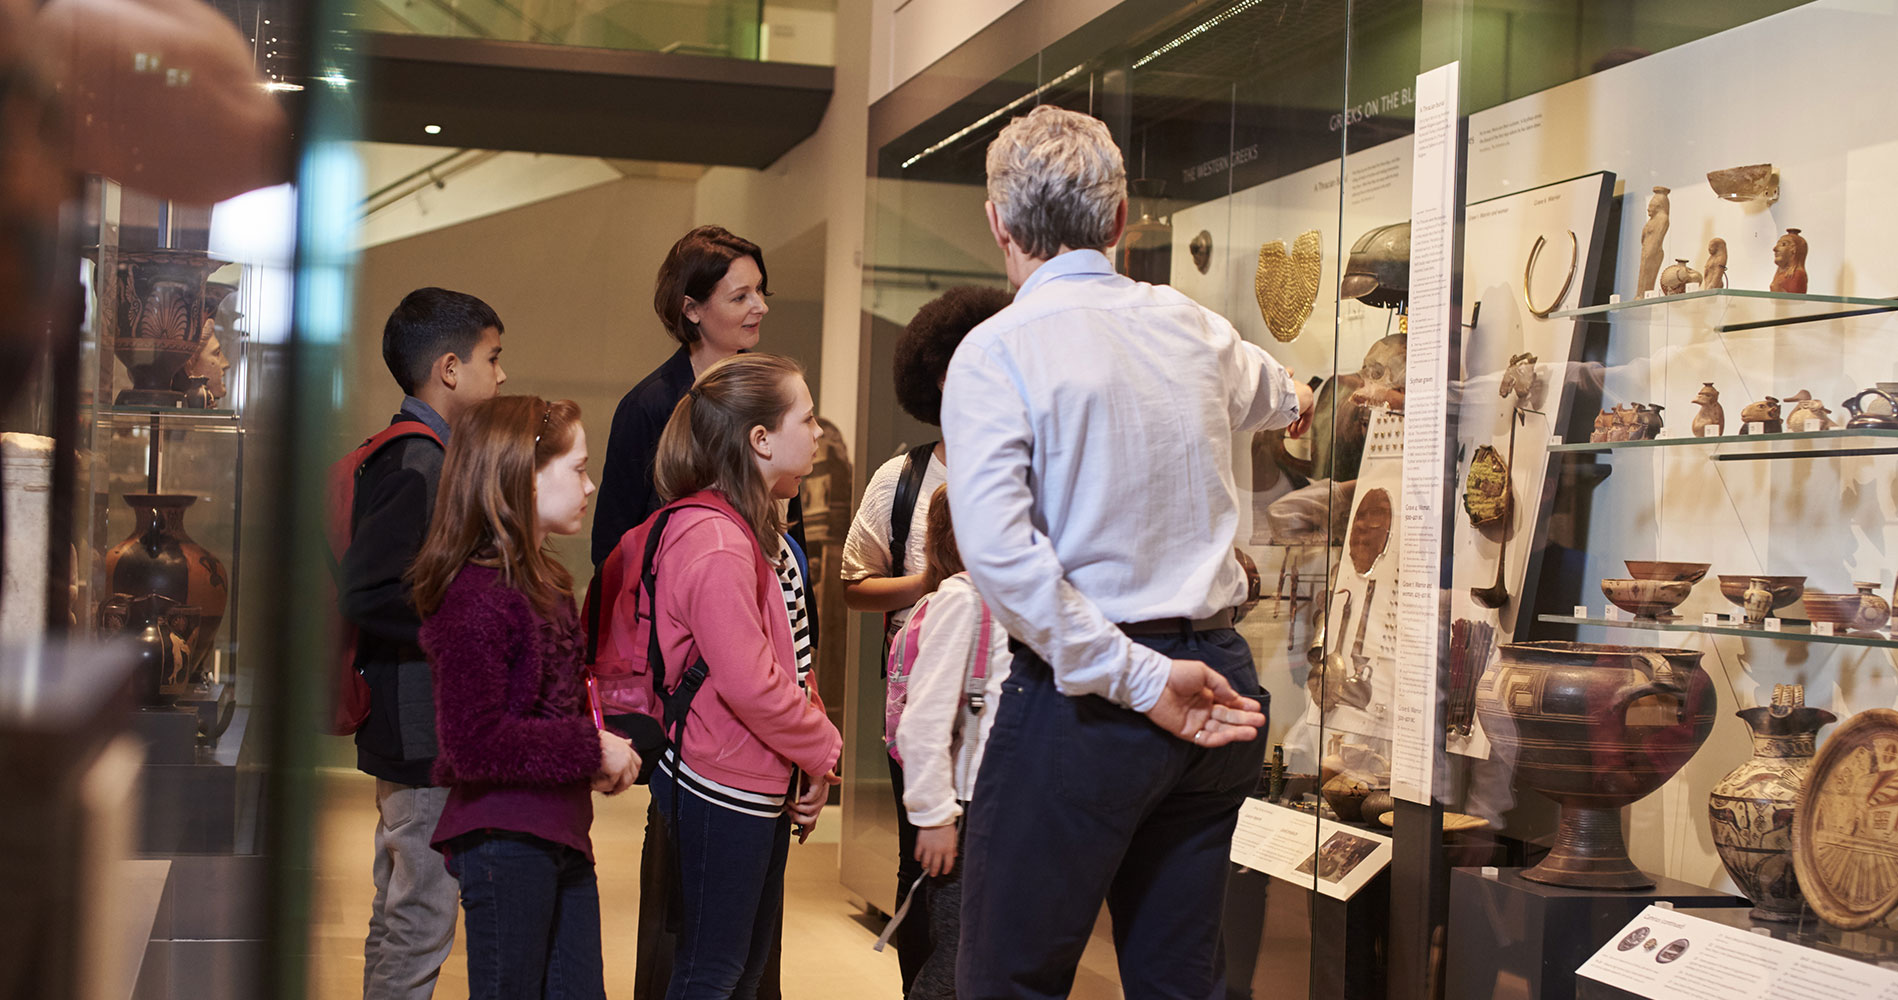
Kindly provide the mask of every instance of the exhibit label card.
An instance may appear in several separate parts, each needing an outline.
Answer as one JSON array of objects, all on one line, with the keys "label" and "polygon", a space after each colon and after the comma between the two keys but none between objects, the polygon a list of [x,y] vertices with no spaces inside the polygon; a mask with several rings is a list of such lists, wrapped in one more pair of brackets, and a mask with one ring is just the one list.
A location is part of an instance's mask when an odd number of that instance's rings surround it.
[{"label": "exhibit label card", "polygon": [[1251,797],[1243,803],[1229,855],[1231,862],[1334,898],[1349,899],[1391,861],[1392,840],[1388,837]]},{"label": "exhibit label card", "polygon": [[1397,799],[1430,804],[1441,732],[1437,717],[1437,678],[1441,620],[1441,561],[1449,364],[1452,345],[1454,259],[1455,185],[1461,150],[1457,141],[1459,63],[1453,62],[1418,76],[1412,175],[1410,298],[1398,597],[1399,639],[1397,648],[1391,791]]},{"label": "exhibit label card", "polygon": [[1867,1000],[1898,1000],[1898,972],[1691,915],[1686,912],[1650,905],[1576,971],[1579,975],[1651,1000],[1818,1000],[1836,998]]}]

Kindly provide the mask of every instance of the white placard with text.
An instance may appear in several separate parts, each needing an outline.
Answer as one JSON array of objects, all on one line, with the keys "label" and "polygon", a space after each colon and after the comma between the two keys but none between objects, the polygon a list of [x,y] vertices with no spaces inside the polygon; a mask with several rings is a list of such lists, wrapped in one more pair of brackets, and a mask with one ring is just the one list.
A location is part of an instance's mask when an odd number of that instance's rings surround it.
[{"label": "white placard with text", "polygon": [[1399,569],[1397,669],[1391,788],[1394,797],[1427,805],[1431,801],[1442,733],[1437,718],[1437,661],[1443,617],[1440,598],[1445,447],[1449,396],[1448,383],[1454,313],[1456,179],[1462,152],[1457,141],[1459,114],[1459,63],[1453,62],[1417,76],[1416,118],[1412,159],[1411,315],[1407,349],[1404,457]]},{"label": "white placard with text", "polygon": [[1242,806],[1229,857],[1234,863],[1337,899],[1349,899],[1391,861],[1392,840],[1385,836],[1258,799],[1247,799]]},{"label": "white placard with text", "polygon": [[1898,971],[1818,951],[1790,942],[1693,916],[1687,912],[1650,905],[1577,970],[1577,975],[1653,1000],[1898,1000]]}]

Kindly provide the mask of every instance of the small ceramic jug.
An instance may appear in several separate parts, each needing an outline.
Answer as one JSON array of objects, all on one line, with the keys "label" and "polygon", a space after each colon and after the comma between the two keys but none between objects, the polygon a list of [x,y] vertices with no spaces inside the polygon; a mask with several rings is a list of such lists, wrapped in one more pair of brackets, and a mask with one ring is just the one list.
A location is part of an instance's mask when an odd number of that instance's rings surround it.
[{"label": "small ceramic jug", "polygon": [[1744,623],[1750,627],[1760,627],[1773,610],[1773,594],[1768,580],[1757,577],[1753,577],[1743,595]]}]

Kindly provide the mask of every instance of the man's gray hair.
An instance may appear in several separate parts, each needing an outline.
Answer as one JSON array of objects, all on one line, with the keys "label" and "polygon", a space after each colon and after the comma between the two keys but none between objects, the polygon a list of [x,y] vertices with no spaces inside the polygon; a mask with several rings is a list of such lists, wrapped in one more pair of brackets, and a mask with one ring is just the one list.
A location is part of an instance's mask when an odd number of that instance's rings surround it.
[{"label": "man's gray hair", "polygon": [[986,150],[987,194],[1010,238],[1031,258],[1052,259],[1064,245],[1070,249],[1106,249],[1114,240],[1117,211],[1127,192],[1124,161],[1105,124],[1092,116],[1043,104],[1008,124]]}]

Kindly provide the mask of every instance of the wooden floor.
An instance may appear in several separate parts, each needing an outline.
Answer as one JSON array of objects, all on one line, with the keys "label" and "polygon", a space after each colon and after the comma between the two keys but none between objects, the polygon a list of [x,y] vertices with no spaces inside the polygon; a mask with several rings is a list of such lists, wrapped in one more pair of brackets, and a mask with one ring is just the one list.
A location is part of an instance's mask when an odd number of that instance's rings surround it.
[{"label": "wooden floor", "polygon": [[[837,1000],[899,1000],[899,970],[893,952],[874,953],[875,926],[839,884],[836,835],[840,825],[835,811],[827,811],[810,842],[792,846],[787,873],[782,987],[786,998]],[[312,997],[318,1000],[360,1000],[363,948],[372,897],[371,846],[376,821],[373,779],[355,770],[323,770],[313,923]],[[593,836],[600,884],[607,996],[630,999],[638,896],[638,869],[647,798],[643,786],[613,799],[597,798]],[[1111,950],[1097,933],[1080,970],[1072,996],[1080,1000],[1117,1000],[1121,995],[1113,969]],[[464,955],[459,932],[454,953],[444,968],[435,994],[438,1000],[454,1000],[468,995]]]}]

